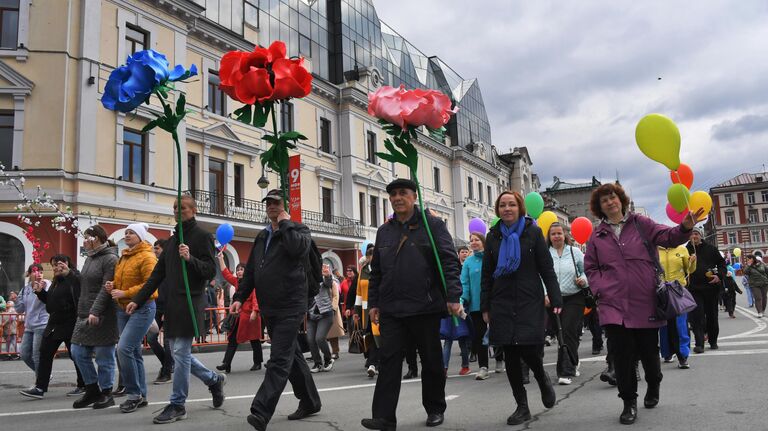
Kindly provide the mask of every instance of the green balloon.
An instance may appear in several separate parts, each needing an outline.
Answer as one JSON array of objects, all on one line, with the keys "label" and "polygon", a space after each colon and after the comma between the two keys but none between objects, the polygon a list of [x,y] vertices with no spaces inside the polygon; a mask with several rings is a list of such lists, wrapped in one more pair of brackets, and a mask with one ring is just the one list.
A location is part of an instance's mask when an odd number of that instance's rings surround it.
[{"label": "green balloon", "polygon": [[491,220],[490,226],[492,227],[494,226],[499,222],[500,218],[496,216]]},{"label": "green balloon", "polygon": [[537,192],[531,192],[526,195],[524,201],[525,205],[527,214],[536,219],[541,215],[544,209],[544,201],[541,195]]},{"label": "green balloon", "polygon": [[672,184],[668,189],[667,196],[669,204],[678,212],[681,212],[688,208],[690,200],[690,192],[684,185],[680,184]]}]

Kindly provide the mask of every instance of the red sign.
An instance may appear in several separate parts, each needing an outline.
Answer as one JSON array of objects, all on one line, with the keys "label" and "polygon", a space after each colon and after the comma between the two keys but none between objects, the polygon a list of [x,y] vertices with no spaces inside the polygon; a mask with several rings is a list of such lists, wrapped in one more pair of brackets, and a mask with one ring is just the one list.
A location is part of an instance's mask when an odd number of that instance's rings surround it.
[{"label": "red sign", "polygon": [[302,222],[301,205],[301,190],[300,167],[300,155],[294,155],[289,158],[288,176],[289,178],[289,211],[292,221],[298,222]]}]

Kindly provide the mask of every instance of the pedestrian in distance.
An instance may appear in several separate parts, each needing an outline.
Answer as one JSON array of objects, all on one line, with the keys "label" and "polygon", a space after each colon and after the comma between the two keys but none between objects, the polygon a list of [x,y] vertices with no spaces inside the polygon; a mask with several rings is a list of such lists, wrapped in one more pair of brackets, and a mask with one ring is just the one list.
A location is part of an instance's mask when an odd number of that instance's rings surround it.
[{"label": "pedestrian in distance", "polygon": [[[147,334],[147,341],[152,351],[161,363],[161,368],[152,384],[158,385],[169,383],[172,379],[174,364],[172,352],[170,347],[169,338],[163,334],[163,340],[162,345],[158,340],[164,325],[164,321],[165,309],[167,301],[167,288],[163,282],[158,286],[157,293],[157,298],[155,301],[156,310],[155,314],[156,332],[151,329]],[[164,239],[157,239],[153,245],[153,251],[158,260],[163,252],[167,241]]]},{"label": "pedestrian in distance", "polygon": [[[673,353],[677,358],[679,369],[689,369],[688,359],[690,352],[690,337],[688,327],[687,312],[668,320],[666,326],[659,329],[661,355],[665,363],[671,362]],[[681,245],[675,248],[658,247],[659,260],[664,272],[665,282],[678,281],[685,289],[689,275],[696,269],[696,255],[691,256],[685,246]]]},{"label": "pedestrian in distance", "polygon": [[21,354],[21,358],[26,365],[33,371],[37,371],[40,355],[40,348],[46,326],[49,318],[46,308],[46,304],[39,300],[35,292],[35,288],[39,286],[40,290],[48,291],[52,281],[44,279],[43,268],[41,264],[31,264],[26,273],[28,281],[26,285],[22,288],[17,300],[16,307],[17,312],[24,315],[24,331],[22,335]]},{"label": "pedestrian in distance", "polygon": [[592,291],[599,303],[599,318],[608,336],[608,349],[613,358],[620,397],[623,401],[624,407],[619,419],[622,424],[633,424],[637,418],[637,388],[636,363],[637,358],[642,362],[648,387],[644,399],[645,408],[653,408],[658,404],[662,377],[659,354],[659,328],[667,324],[666,320],[656,318],[656,291],[658,281],[655,263],[658,246],[673,248],[685,242],[703,211],[688,214],[680,226],[672,227],[659,224],[648,218],[629,211],[630,201],[620,184],[603,184],[593,192],[590,199],[590,208],[594,216],[601,221],[594,231],[587,245],[585,260],[585,269]]},{"label": "pedestrian in distance", "polygon": [[736,318],[735,314],[736,300],[736,294],[742,294],[743,292],[738,286],[734,275],[736,270],[729,264],[726,268],[727,272],[724,278],[724,300],[725,306],[730,318],[732,319]]},{"label": "pedestrian in distance", "polygon": [[698,225],[690,235],[690,240],[687,246],[689,254],[696,256],[696,269],[690,273],[688,287],[696,301],[697,307],[689,315],[695,339],[694,353],[704,353],[705,336],[712,350],[718,349],[719,324],[718,319],[719,305],[718,300],[723,289],[723,279],[727,272],[724,258],[716,247],[704,240],[704,229]]},{"label": "pedestrian in distance", "polygon": [[333,293],[334,289],[338,292],[338,286],[331,273],[328,265],[324,264],[322,269],[323,273],[323,281],[317,294],[314,298],[310,299],[310,306],[308,314],[307,331],[308,340],[314,366],[309,371],[314,373],[332,370],[334,361],[330,347],[327,339],[328,333],[335,321],[333,303]]},{"label": "pedestrian in distance", "polygon": [[317,413],[321,408],[321,400],[297,338],[297,330],[303,323],[307,312],[309,284],[320,280],[308,280],[308,276],[315,276],[311,271],[313,253],[309,250],[314,247],[309,229],[305,225],[290,220],[290,216],[284,209],[284,197],[281,190],[273,189],[268,192],[264,199],[270,224],[256,236],[240,285],[230,309],[233,314],[239,312],[244,301],[255,291],[262,314],[265,318],[270,339],[270,355],[263,381],[252,402],[247,422],[257,430],[265,430],[272,417],[286,384],[290,381],[294,394],[300,401],[296,411],[288,416],[288,420],[298,420]]},{"label": "pedestrian in distance", "polygon": [[744,273],[748,280],[749,289],[751,290],[753,295],[756,311],[759,318],[763,317],[767,305],[768,299],[766,295],[768,291],[768,267],[763,263],[761,258],[759,258],[753,254],[746,255],[746,264],[744,268]]},{"label": "pedestrian in distance", "polygon": [[485,250],[485,235],[479,232],[471,232],[470,237],[470,247],[473,253],[464,260],[461,272],[462,294],[462,302],[465,309],[469,314],[471,323],[473,327],[472,336],[472,349],[476,354],[479,369],[476,376],[476,380],[484,380],[489,378],[489,360],[488,347],[482,343],[487,331],[487,324],[482,317],[481,306],[481,282],[483,258]]},{"label": "pedestrian in distance", "polygon": [[372,417],[361,420],[363,427],[376,430],[394,430],[397,424],[396,413],[401,383],[401,374],[405,350],[408,340],[413,340],[422,363],[422,402],[427,414],[426,426],[433,427],[443,423],[446,408],[445,393],[446,378],[443,367],[439,335],[441,318],[448,314],[459,315],[462,311],[459,301],[461,296],[460,263],[453,245],[453,240],[443,220],[430,214],[426,216],[442,266],[445,281],[443,285],[433,250],[425,227],[421,208],[416,206],[417,186],[413,180],[397,179],[386,186],[395,216],[378,228],[371,266],[370,283],[368,287],[369,317],[374,324],[380,324],[381,339],[379,376],[376,383],[372,405]]},{"label": "pedestrian in distance", "polygon": [[[185,404],[188,394],[190,373],[205,383],[212,396],[213,408],[220,408],[225,398],[223,389],[226,382],[226,376],[210,370],[191,354],[194,335],[193,317],[200,331],[205,331],[203,324],[203,316],[207,304],[204,293],[207,281],[214,278],[216,270],[214,242],[210,234],[197,225],[195,217],[197,210],[197,203],[191,195],[183,195],[178,208],[178,202],[174,201],[173,211],[175,217],[181,216],[184,240],[182,245],[179,240],[179,224],[175,229],[149,278],[125,309],[126,314],[130,315],[152,300],[158,287],[162,285],[167,288],[167,299],[164,324],[164,331],[169,340],[175,364],[170,402],[152,421],[156,424],[166,424],[187,418]],[[186,264],[190,294],[192,298],[194,314],[190,314],[182,272],[182,259]]]}]

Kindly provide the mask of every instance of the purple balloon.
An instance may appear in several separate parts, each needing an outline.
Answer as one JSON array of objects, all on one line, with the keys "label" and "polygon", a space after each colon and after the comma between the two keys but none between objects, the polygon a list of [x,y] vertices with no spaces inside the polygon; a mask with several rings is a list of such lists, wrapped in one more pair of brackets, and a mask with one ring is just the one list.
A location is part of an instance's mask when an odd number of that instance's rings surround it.
[{"label": "purple balloon", "polygon": [[474,218],[469,221],[468,227],[470,233],[474,232],[478,232],[484,235],[487,233],[487,225],[482,219],[478,218]]}]

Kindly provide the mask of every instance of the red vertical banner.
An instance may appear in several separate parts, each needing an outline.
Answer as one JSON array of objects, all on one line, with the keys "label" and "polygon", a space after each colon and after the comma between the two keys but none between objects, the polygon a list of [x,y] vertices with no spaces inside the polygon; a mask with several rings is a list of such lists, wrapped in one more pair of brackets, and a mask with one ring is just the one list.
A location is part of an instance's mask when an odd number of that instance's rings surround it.
[{"label": "red vertical banner", "polygon": [[300,223],[302,222],[301,205],[301,189],[300,166],[300,154],[289,157],[288,175],[289,179],[289,209],[291,220]]}]

